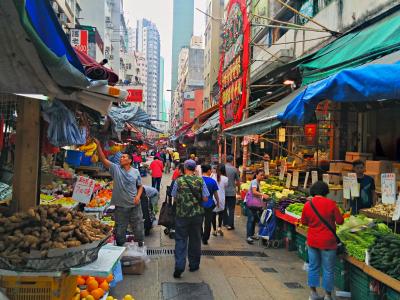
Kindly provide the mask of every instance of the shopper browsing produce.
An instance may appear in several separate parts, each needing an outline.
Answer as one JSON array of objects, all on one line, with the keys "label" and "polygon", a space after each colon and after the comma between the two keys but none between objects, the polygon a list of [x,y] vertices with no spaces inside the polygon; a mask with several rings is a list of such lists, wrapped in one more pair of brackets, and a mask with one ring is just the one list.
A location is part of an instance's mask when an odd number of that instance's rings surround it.
[{"label": "shopper browsing produce", "polygon": [[373,178],[369,176],[364,174],[366,170],[364,161],[360,160],[353,161],[353,170],[357,175],[357,180],[360,186],[360,197],[352,199],[351,204],[351,211],[353,215],[356,215],[360,209],[367,208],[371,208],[373,204],[376,200],[375,187],[375,183]]},{"label": "shopper browsing produce", "polygon": [[[334,232],[336,228],[336,224],[343,224],[344,220],[337,206],[336,202],[325,197],[329,194],[329,188],[327,184],[321,180],[311,185],[310,192],[313,197],[312,200],[306,203],[302,212],[301,223],[308,226],[307,240],[309,261],[308,284],[311,290],[310,300],[321,299],[318,294],[316,288],[320,286],[320,273],[322,267],[322,286],[326,293],[324,299],[327,300],[333,299],[331,294],[334,287],[334,278],[337,242]],[[325,226],[324,222],[328,223]]]},{"label": "shopper browsing produce", "polygon": [[247,242],[250,244],[254,244],[254,239],[258,238],[254,236],[255,230],[255,225],[259,222],[262,211],[265,206],[264,200],[268,199],[269,196],[260,192],[260,186],[261,182],[265,177],[264,171],[260,169],[261,170],[257,170],[252,181],[251,180],[250,188],[246,196],[246,205],[248,210],[247,223]]},{"label": "shopper browsing produce", "polygon": [[143,216],[140,201],[143,188],[139,171],[131,166],[133,161],[132,155],[128,153],[124,153],[121,157],[119,165],[112,163],[105,157],[99,141],[95,139],[98,149],[99,159],[110,172],[114,182],[111,204],[115,206],[115,213],[114,211],[116,234],[116,242],[118,246],[122,246],[126,241],[126,231],[129,223],[131,224],[135,239],[142,247],[144,238],[144,231]]}]

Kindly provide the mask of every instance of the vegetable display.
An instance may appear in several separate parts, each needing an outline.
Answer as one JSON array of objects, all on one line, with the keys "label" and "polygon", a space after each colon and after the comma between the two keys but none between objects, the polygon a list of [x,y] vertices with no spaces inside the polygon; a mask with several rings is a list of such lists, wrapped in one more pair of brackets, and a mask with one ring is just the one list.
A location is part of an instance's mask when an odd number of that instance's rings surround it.
[{"label": "vegetable display", "polygon": [[[285,213],[286,208],[292,204],[297,204],[295,203],[303,204],[307,202],[307,198],[305,197],[299,197],[295,199],[285,198],[280,200],[277,204],[277,208],[283,213]],[[301,213],[300,214],[301,216]]]},{"label": "vegetable display", "polygon": [[298,216],[301,216],[303,211],[304,205],[303,203],[292,203],[285,209],[288,211]]},{"label": "vegetable display", "polygon": [[395,234],[389,233],[378,235],[374,244],[370,250],[370,264],[375,268],[385,273],[398,280],[400,280],[400,236]]},{"label": "vegetable display", "polygon": [[366,209],[363,210],[366,212],[384,216],[392,219],[395,208],[395,204],[384,204],[380,203],[373,207]]},{"label": "vegetable display", "polygon": [[83,213],[63,207],[60,205],[48,205],[29,209],[27,212],[17,213],[10,217],[4,217],[0,215],[0,257],[6,258],[16,265],[23,265],[24,259],[28,259],[33,249],[39,251],[42,258],[47,257],[49,249],[63,249],[75,247],[96,241],[106,238],[112,228],[93,218],[88,217]]}]

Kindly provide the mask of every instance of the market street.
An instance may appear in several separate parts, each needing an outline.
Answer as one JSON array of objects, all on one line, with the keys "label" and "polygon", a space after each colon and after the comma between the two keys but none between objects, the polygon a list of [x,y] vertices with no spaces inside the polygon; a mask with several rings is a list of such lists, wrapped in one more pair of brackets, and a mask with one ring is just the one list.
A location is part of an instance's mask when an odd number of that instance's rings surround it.
[{"label": "market street", "polygon": [[[236,207],[236,230],[232,231],[224,230],[224,237],[216,237],[212,236],[208,246],[202,246],[202,250],[227,250],[250,251],[265,253],[268,257],[218,256],[202,256],[200,271],[192,273],[186,270],[181,279],[175,280],[172,275],[174,267],[174,255],[158,256],[150,256],[151,262],[147,265],[144,275],[124,275],[124,280],[110,293],[119,300],[126,294],[132,294],[137,300],[154,299],[174,299],[178,300],[191,299],[202,299],[207,300],[212,298],[203,297],[193,289],[184,289],[175,297],[167,297],[162,293],[166,291],[166,284],[173,283],[203,283],[207,284],[214,298],[212,299],[269,299],[284,300],[295,299],[302,300],[307,298],[309,293],[306,283],[306,272],[302,270],[303,262],[297,256],[296,251],[288,252],[284,249],[268,249],[254,245],[248,245],[245,239],[245,224],[246,218],[240,215],[240,206]],[[163,229],[157,226],[145,240],[145,245],[151,249],[174,249],[174,241],[163,233]],[[171,181],[165,174],[162,180],[161,203],[164,199],[166,185]],[[149,184],[150,177],[144,177],[144,184]],[[295,288],[290,288],[284,283],[294,283]],[[297,284],[302,286],[296,289]]]}]

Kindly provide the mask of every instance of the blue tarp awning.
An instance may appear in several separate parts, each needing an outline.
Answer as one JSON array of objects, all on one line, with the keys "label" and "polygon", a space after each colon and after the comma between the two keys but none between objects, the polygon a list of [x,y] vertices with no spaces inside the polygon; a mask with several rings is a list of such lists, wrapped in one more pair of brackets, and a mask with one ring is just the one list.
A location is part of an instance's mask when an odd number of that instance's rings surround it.
[{"label": "blue tarp awning", "polygon": [[372,64],[352,69],[345,69],[330,77],[307,86],[306,89],[294,98],[283,113],[279,114],[278,118],[283,122],[299,125],[310,120],[319,102],[327,99],[339,103],[360,103],[389,100],[400,100],[400,82],[399,78],[400,70],[400,62],[394,64]]}]

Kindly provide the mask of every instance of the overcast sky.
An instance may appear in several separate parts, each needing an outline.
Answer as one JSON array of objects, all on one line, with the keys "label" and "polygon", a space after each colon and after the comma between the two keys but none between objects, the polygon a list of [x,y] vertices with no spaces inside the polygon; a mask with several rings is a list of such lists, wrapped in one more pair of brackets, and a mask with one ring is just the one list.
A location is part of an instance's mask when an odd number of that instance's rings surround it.
[{"label": "overcast sky", "polygon": [[[172,39],[173,9],[173,0],[124,0],[124,10],[127,18],[128,26],[134,26],[135,22],[134,20],[145,18],[150,20],[156,24],[160,33],[161,45],[161,56],[163,56],[165,60],[164,83],[164,89],[165,97],[169,102],[170,98],[170,92],[165,92],[165,90],[170,89],[171,75],[171,61]],[[195,10],[194,15],[194,34],[203,36],[205,25],[205,18],[203,14]],[[206,0],[195,0],[195,7],[205,11],[206,3],[205,5]]]}]

